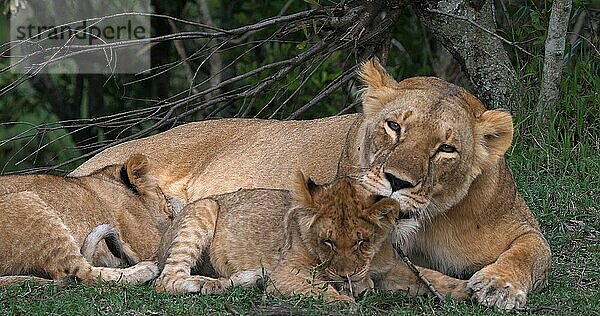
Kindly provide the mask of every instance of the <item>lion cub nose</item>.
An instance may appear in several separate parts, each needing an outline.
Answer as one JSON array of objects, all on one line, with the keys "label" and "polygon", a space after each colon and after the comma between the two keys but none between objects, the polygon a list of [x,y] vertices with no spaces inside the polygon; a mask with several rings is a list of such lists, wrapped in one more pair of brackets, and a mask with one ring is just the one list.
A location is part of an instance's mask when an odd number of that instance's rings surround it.
[{"label": "lion cub nose", "polygon": [[398,178],[390,173],[385,172],[385,176],[386,178],[389,182],[393,191],[397,191],[401,189],[410,188],[411,188],[415,186],[411,183],[407,181]]}]

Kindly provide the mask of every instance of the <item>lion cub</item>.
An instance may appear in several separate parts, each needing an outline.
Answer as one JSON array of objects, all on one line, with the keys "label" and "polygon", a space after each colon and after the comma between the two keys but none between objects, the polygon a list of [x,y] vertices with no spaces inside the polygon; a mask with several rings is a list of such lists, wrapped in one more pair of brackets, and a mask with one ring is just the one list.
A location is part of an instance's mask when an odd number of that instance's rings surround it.
[{"label": "lion cub", "polygon": [[[285,296],[297,294],[322,295],[325,301],[354,301],[353,297],[336,290],[346,285],[348,294],[356,294],[374,286],[387,290],[408,290],[414,294],[427,292],[426,288],[419,283],[415,276],[397,256],[388,237],[399,216],[399,206],[393,199],[372,195],[355,180],[347,177],[338,179],[331,183],[320,186],[298,173],[294,191],[267,189],[242,190],[201,200],[187,206],[164,236],[159,251],[160,266],[164,269],[155,284],[157,290],[172,293],[186,293],[190,292],[213,293],[220,292],[230,285],[246,285],[254,283],[264,274],[268,275],[271,282],[267,289],[272,293]],[[442,294],[450,294],[457,298],[467,298],[466,281],[455,279],[424,268],[423,272]],[[212,277],[205,275],[191,275],[192,268],[199,268],[200,272],[213,270]]]},{"label": "lion cub", "polygon": [[[115,249],[93,247],[95,254],[89,262],[80,252],[80,247],[88,234],[92,232],[86,240],[96,244],[114,229],[123,240],[127,253],[146,258],[152,257],[160,240],[161,230],[165,230],[169,222],[170,211],[166,200],[149,171],[149,162],[144,155],[133,155],[122,165],[112,165],[88,176],[73,178],[48,175],[24,175],[0,177],[0,216],[0,284],[9,284],[26,280],[38,281],[61,280],[67,276],[74,276],[86,283],[92,283],[98,280],[137,283],[145,282],[158,276],[158,267],[152,262],[142,262],[125,269],[113,268],[121,262],[107,251]],[[97,268],[91,264],[106,266]]]}]

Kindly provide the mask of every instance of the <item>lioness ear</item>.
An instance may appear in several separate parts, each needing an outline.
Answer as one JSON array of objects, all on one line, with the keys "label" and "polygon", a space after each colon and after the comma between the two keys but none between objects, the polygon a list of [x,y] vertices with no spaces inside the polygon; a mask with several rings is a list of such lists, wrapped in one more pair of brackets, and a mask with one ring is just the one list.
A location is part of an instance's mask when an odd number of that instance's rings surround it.
[{"label": "lioness ear", "polygon": [[139,154],[135,154],[130,156],[121,170],[121,178],[124,183],[139,193],[141,193],[146,190],[149,190],[157,186],[156,180],[151,173],[148,159],[146,156]]},{"label": "lioness ear", "polygon": [[297,171],[293,183],[293,187],[292,194],[295,201],[298,205],[304,207],[309,208],[313,207],[313,200],[312,195],[318,186],[308,177],[303,174],[302,171]]},{"label": "lioness ear", "polygon": [[475,139],[479,146],[476,150],[477,158],[482,164],[484,168],[490,167],[496,163],[498,159],[502,157],[511,145],[514,131],[513,126],[512,117],[509,112],[502,110],[489,110],[482,113],[477,122],[475,128]]},{"label": "lioness ear", "polygon": [[400,206],[398,202],[392,198],[384,197],[379,200],[373,205],[366,210],[368,218],[376,225],[382,228],[391,226],[395,223],[400,211]]},{"label": "lioness ear", "polygon": [[362,82],[365,86],[362,92],[362,97],[363,111],[367,116],[376,114],[382,110],[387,103],[394,99],[398,84],[379,62],[378,58],[373,58],[363,63],[358,74]]}]

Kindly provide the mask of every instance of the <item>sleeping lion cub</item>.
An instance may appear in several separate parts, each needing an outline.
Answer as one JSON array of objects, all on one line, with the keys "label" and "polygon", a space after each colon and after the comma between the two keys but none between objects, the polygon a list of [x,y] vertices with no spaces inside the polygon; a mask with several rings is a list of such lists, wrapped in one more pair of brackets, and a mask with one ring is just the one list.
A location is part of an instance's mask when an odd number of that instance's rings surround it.
[{"label": "sleeping lion cub", "polygon": [[[397,256],[389,239],[390,232],[399,216],[399,206],[395,200],[372,194],[361,186],[358,181],[347,177],[338,179],[331,183],[319,186],[299,173],[296,177],[293,191],[266,189],[243,190],[198,201],[185,207],[164,236],[159,252],[160,266],[164,267],[155,284],[157,290],[172,293],[217,293],[232,285],[248,285],[254,283],[265,273],[271,279],[267,290],[273,294],[287,296],[298,294],[322,296],[325,301],[353,301],[352,294],[356,295],[368,288],[376,287],[386,290],[407,290],[413,294],[427,293],[427,289]],[[423,273],[443,295],[449,294],[456,298],[467,298],[466,282],[424,268]],[[191,275],[191,270],[196,267],[205,274],[213,268],[212,278],[206,275]],[[344,288],[344,294],[337,290]]]},{"label": "sleeping lion cub", "polygon": [[[49,175],[24,175],[0,177],[0,254],[0,286],[28,280],[43,282],[62,279],[67,276],[75,276],[86,284],[100,280],[133,283],[145,282],[158,276],[158,267],[152,262],[142,262],[125,269],[113,268],[121,262],[108,253],[123,250],[127,257],[121,253],[114,254],[127,262],[139,260],[130,256],[136,254],[143,258],[150,258],[158,247],[161,231],[168,225],[169,207],[149,170],[148,159],[142,155],[134,155],[128,159],[124,165],[112,165],[88,176],[76,178],[67,178]],[[87,253],[88,260],[80,252],[80,247],[88,234],[87,242],[93,243],[88,247],[94,251]],[[110,249],[95,247],[101,239],[106,239]],[[111,249],[108,240],[111,235],[115,239]],[[96,267],[91,264],[101,265],[109,267]]]}]

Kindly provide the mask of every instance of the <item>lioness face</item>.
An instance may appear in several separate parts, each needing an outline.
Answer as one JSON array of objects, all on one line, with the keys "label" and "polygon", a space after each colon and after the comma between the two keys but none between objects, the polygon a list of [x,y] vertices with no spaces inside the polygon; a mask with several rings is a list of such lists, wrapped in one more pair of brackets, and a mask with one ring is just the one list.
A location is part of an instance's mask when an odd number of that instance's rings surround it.
[{"label": "lioness face", "polygon": [[402,209],[417,218],[434,216],[447,210],[461,201],[478,175],[494,165],[510,146],[513,131],[512,118],[507,112],[495,110],[486,111],[482,103],[463,89],[436,78],[411,78],[398,83],[375,61],[369,61],[363,67],[360,74],[367,86],[363,96],[363,106],[367,122],[360,154],[361,168],[368,169],[383,160],[383,171],[376,175],[372,173],[362,179],[366,187],[378,194],[392,197],[400,203]]},{"label": "lioness face", "polygon": [[318,267],[324,270],[326,277],[334,281],[350,281],[354,282],[362,280],[368,273],[372,259],[391,229],[398,215],[399,209],[397,202],[392,199],[374,195],[360,185],[358,180],[347,178],[341,178],[329,184],[321,186],[316,185],[309,179],[303,178],[295,191],[295,198],[296,208],[292,210],[295,214],[304,246],[317,258],[320,264]]}]

